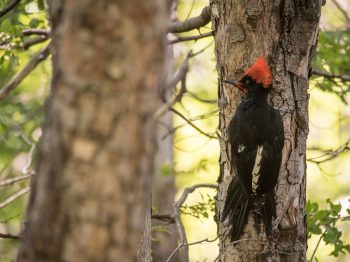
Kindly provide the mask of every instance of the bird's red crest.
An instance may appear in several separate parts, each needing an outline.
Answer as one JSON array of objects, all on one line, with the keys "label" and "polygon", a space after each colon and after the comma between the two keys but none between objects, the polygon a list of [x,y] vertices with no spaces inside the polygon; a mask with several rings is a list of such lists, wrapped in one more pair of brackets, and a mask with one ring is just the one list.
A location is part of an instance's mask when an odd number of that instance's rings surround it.
[{"label": "bird's red crest", "polygon": [[264,88],[268,88],[271,86],[272,82],[272,75],[269,66],[268,66],[264,57],[259,57],[261,58],[258,58],[254,65],[251,66],[244,74],[242,78],[246,76],[250,76],[256,83],[261,84]]}]

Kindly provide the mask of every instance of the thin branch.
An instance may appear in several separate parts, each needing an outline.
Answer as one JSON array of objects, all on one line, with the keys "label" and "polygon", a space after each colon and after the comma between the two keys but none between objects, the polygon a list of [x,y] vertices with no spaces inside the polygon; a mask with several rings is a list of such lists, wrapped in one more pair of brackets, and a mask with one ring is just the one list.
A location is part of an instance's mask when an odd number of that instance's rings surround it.
[{"label": "thin branch", "polygon": [[152,214],[151,218],[154,219],[155,219],[171,223],[172,223],[176,222],[174,221],[174,217],[172,215],[168,214]]},{"label": "thin branch", "polygon": [[178,93],[171,99],[166,103],[161,106],[154,114],[154,119],[158,119],[168,111],[171,107],[175,105],[175,103],[180,102],[184,93],[187,91],[186,84],[186,80],[187,74],[189,70],[189,60],[191,53],[190,51],[189,53],[184,61],[180,67],[178,72],[166,85],[166,90],[170,90],[171,88],[175,86],[181,81],[181,87]]},{"label": "thin branch", "polygon": [[210,22],[211,16],[211,10],[209,6],[206,6],[202,11],[200,15],[196,17],[191,18],[184,21],[175,21],[171,22],[168,26],[168,32],[173,33],[178,33],[190,31],[194,29],[197,29],[204,26]]},{"label": "thin branch", "polygon": [[30,188],[31,187],[28,187],[24,188],[20,190],[0,203],[0,209],[3,208],[9,204],[14,201],[21,196],[29,192]]},{"label": "thin branch", "polygon": [[345,82],[350,81],[350,75],[335,74],[329,73],[329,72],[318,69],[312,69],[312,74],[317,76],[321,76],[330,79],[337,78]]},{"label": "thin branch", "polygon": [[24,42],[22,45],[23,49],[26,50],[30,48],[30,47],[35,45],[38,44],[45,42],[49,39],[49,37],[44,35],[40,35],[40,36],[33,38],[31,38],[25,41]]},{"label": "thin branch", "polygon": [[21,238],[21,236],[19,235],[8,234],[0,233],[0,238],[12,239],[16,239],[17,240]]},{"label": "thin branch", "polygon": [[166,261],[166,262],[170,262],[172,257],[176,254],[181,247],[186,246],[194,245],[204,243],[210,243],[215,241],[219,238],[217,236],[215,239],[209,240],[208,238],[198,241],[185,244],[181,244],[177,246],[177,247],[171,254]]},{"label": "thin branch", "polygon": [[192,0],[191,6],[189,11],[188,12],[188,13],[185,20],[186,20],[190,17],[194,7],[195,0]]},{"label": "thin branch", "polygon": [[187,239],[184,226],[181,219],[181,215],[180,208],[186,200],[189,194],[195,191],[196,189],[205,187],[208,188],[212,188],[217,189],[217,185],[213,184],[198,184],[188,188],[185,188],[182,194],[179,199],[175,202],[173,206],[174,218],[180,238],[180,243],[178,247],[173,251],[167,261],[171,261],[170,260],[181,248],[181,252],[182,262],[189,262],[188,245]]},{"label": "thin branch", "polygon": [[19,176],[13,178],[7,179],[0,181],[0,186],[4,186],[11,185],[15,183],[29,178],[33,176],[34,174],[35,173],[30,173],[30,174]]},{"label": "thin branch", "polygon": [[22,31],[22,34],[26,36],[31,35],[41,35],[48,36],[50,35],[50,31],[46,29],[32,28],[28,28],[30,29],[26,29]]},{"label": "thin branch", "polygon": [[19,72],[11,79],[9,83],[7,83],[4,87],[0,89],[0,101],[1,101],[7,97],[11,91],[13,91],[22,81],[25,77],[35,69],[37,65],[48,57],[50,53],[50,45],[48,45],[44,48],[31,59],[23,69]]},{"label": "thin branch", "polygon": [[174,213],[174,220],[176,225],[180,240],[180,244],[178,248],[172,252],[172,256],[181,248],[182,253],[181,251],[182,262],[189,262],[189,256],[187,244],[187,238],[185,230],[183,223],[181,219],[180,206],[178,206],[177,207],[176,202],[173,207]]},{"label": "thin branch", "polygon": [[21,137],[26,144],[30,146],[30,150],[29,150],[25,165],[22,169],[22,174],[25,175],[32,175],[35,173],[34,172],[31,168],[31,167],[33,160],[34,154],[36,147],[36,143],[32,142],[30,138],[26,135],[24,131],[19,124],[15,123],[10,120],[3,117],[0,117],[0,121],[4,124],[14,129],[16,133],[17,131]]},{"label": "thin branch", "polygon": [[310,259],[309,261],[312,262],[315,256],[317,250],[319,246],[321,241],[323,238],[325,234],[325,232],[323,232],[319,239],[318,240],[318,241],[314,249]]},{"label": "thin branch", "polygon": [[218,100],[216,99],[205,99],[200,97],[194,93],[189,91],[188,90],[187,94],[194,99],[195,99],[203,103],[205,103],[214,104],[218,102]]},{"label": "thin branch", "polygon": [[206,48],[209,48],[214,42],[215,41],[211,41],[211,42],[201,49],[196,52],[191,54],[191,57],[193,57],[198,55],[202,53],[208,49]]},{"label": "thin branch", "polygon": [[337,8],[342,14],[344,17],[345,18],[347,27],[350,27],[350,18],[347,11],[335,0],[332,0],[332,1]]},{"label": "thin branch", "polygon": [[21,0],[13,0],[9,2],[4,8],[0,10],[0,18],[7,14],[9,12],[13,9],[19,4]]},{"label": "thin branch", "polygon": [[213,36],[213,31],[209,32],[193,36],[176,36],[176,39],[172,40],[169,41],[168,44],[173,44],[186,41],[194,41],[208,37]]},{"label": "thin branch", "polygon": [[[341,154],[350,150],[349,143],[350,145],[350,137],[345,143],[338,148],[334,150],[323,150],[316,148],[308,148],[308,150],[320,151],[325,153],[319,156],[307,159],[307,161],[317,164],[320,164],[332,160]],[[319,159],[322,158],[324,159]]]},{"label": "thin branch", "polygon": [[215,184],[198,184],[191,186],[192,187],[185,188],[182,194],[179,199],[174,203],[175,207],[180,208],[186,200],[189,194],[195,191],[196,189],[201,188],[210,188],[217,189],[217,185]]},{"label": "thin branch", "polygon": [[205,132],[195,125],[182,114],[180,112],[173,108],[170,108],[170,111],[174,112],[176,114],[180,117],[191,126],[200,133],[207,137],[211,138],[212,139],[216,139],[219,137],[215,136],[214,136]]}]

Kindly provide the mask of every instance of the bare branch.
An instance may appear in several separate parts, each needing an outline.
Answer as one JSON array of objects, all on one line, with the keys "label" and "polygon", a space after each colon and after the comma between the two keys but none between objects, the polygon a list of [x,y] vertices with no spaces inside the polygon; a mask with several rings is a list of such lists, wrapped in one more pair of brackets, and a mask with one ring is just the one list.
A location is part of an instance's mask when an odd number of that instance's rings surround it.
[{"label": "bare branch", "polygon": [[24,68],[11,79],[9,83],[7,83],[4,87],[0,89],[0,101],[1,101],[8,96],[7,95],[19,85],[25,77],[35,69],[37,65],[48,57],[50,53],[50,45],[49,45],[44,48],[31,59]]},{"label": "bare branch", "polygon": [[195,93],[188,91],[187,94],[194,99],[195,99],[203,103],[205,103],[214,104],[218,102],[218,100],[216,99],[205,99],[197,96]]},{"label": "bare branch", "polygon": [[332,1],[337,8],[342,14],[344,17],[346,21],[345,22],[347,27],[350,28],[350,18],[348,14],[348,10],[347,12],[336,0],[332,0]]},{"label": "bare branch", "polygon": [[19,239],[22,237],[19,235],[8,234],[0,233],[0,234],[0,238],[15,239]]},{"label": "bare branch", "polygon": [[[15,123],[10,120],[5,118],[5,117],[0,116],[0,122],[10,127],[16,132],[18,132],[21,137],[26,144],[30,146],[30,149],[27,156],[25,165],[22,169],[22,174],[26,176],[27,175],[32,175],[35,173],[31,168],[31,167],[33,160],[34,154],[36,147],[36,143],[32,142],[30,138],[26,135],[24,131],[19,124]],[[0,185],[1,187],[1,183],[0,181]]]},{"label": "bare branch", "polygon": [[7,14],[9,12],[13,9],[19,4],[21,0],[13,0],[9,2],[4,8],[0,10],[0,18]]},{"label": "bare branch", "polygon": [[176,39],[172,40],[169,41],[168,44],[173,44],[186,41],[195,41],[204,38],[208,37],[213,36],[213,31],[201,34],[194,36],[176,36]]},{"label": "bare branch", "polygon": [[49,37],[44,35],[40,35],[40,36],[33,38],[31,38],[25,41],[24,42],[22,45],[23,49],[26,50],[30,48],[31,46],[42,43],[48,40],[49,38]]},{"label": "bare branch", "polygon": [[41,35],[48,36],[50,35],[50,31],[46,29],[32,28],[28,28],[30,29],[26,29],[22,31],[22,34],[26,36],[31,35]]},{"label": "bare branch", "polygon": [[173,216],[169,214],[152,214],[151,218],[154,219],[160,220],[163,221],[170,223],[174,223],[175,221]]},{"label": "bare branch", "polygon": [[29,178],[33,176],[34,173],[30,173],[30,174],[19,176],[13,178],[7,179],[0,181],[0,186],[4,186],[11,185],[16,182],[18,182]]},{"label": "bare branch", "polygon": [[216,139],[219,137],[215,136],[214,136],[205,132],[195,125],[182,114],[180,112],[173,108],[170,108],[170,111],[174,112],[176,114],[180,117],[195,129],[200,133],[207,137],[211,138],[212,139]]},{"label": "bare branch", "polygon": [[184,226],[182,222],[181,217],[180,208],[186,200],[189,194],[196,190],[196,189],[205,187],[208,188],[212,188],[216,189],[218,185],[210,184],[198,184],[188,188],[185,188],[182,194],[179,199],[175,202],[173,206],[174,218],[180,238],[180,243],[178,247],[173,251],[167,261],[171,261],[170,260],[177,252],[177,251],[181,249],[182,253],[181,251],[182,262],[189,262],[188,245],[187,239]]},{"label": "bare branch", "polygon": [[338,148],[334,150],[324,150],[317,148],[308,148],[308,150],[319,151],[323,152],[323,154],[319,156],[307,159],[307,161],[317,164],[319,164],[327,162],[335,158],[341,154],[345,152],[350,150],[349,143],[350,145],[350,139],[348,139],[345,143]]},{"label": "bare branch", "polygon": [[330,79],[337,78],[345,82],[350,81],[350,75],[346,75],[338,74],[338,75],[330,73],[329,72],[318,69],[312,69],[312,74],[317,76],[321,76]]},{"label": "bare branch", "polygon": [[0,209],[3,208],[9,204],[14,201],[21,196],[29,192],[30,188],[31,187],[28,187],[24,188],[20,190],[0,203]]},{"label": "bare branch", "polygon": [[209,6],[206,6],[202,11],[200,15],[196,17],[191,18],[184,21],[175,21],[170,23],[168,27],[168,32],[173,33],[178,33],[190,31],[194,29],[197,29],[204,26],[210,22],[211,16],[211,10]]},{"label": "bare branch", "polygon": [[201,49],[194,53],[192,53],[191,57],[193,57],[198,55],[202,53],[208,49],[206,48],[209,48],[214,42],[215,41],[211,41],[210,43]]},{"label": "bare branch", "polygon": [[194,245],[204,243],[208,243],[216,241],[218,238],[219,237],[214,238],[216,239],[210,240],[208,238],[198,241],[185,244],[181,244],[177,246],[177,248],[173,251],[169,257],[166,262],[170,262],[171,260],[171,259],[181,247],[186,246]]},{"label": "bare branch", "polygon": [[312,262],[315,256],[317,250],[321,242],[321,241],[323,238],[325,234],[325,232],[323,232],[319,238],[317,243],[313,251],[309,261]]},{"label": "bare branch", "polygon": [[179,199],[175,202],[175,206],[178,208],[180,208],[186,200],[189,194],[195,191],[196,189],[201,188],[210,188],[217,189],[217,185],[215,184],[197,184],[190,187],[186,188],[185,188],[182,194]]},{"label": "bare branch", "polygon": [[181,87],[178,93],[171,99],[166,103],[161,106],[154,114],[154,119],[158,119],[163,115],[176,103],[181,101],[183,94],[187,91],[186,84],[186,79],[189,68],[189,60],[191,52],[187,55],[187,56],[185,60],[180,67],[178,72],[166,85],[166,89],[168,90],[175,86],[176,85],[181,81]]}]

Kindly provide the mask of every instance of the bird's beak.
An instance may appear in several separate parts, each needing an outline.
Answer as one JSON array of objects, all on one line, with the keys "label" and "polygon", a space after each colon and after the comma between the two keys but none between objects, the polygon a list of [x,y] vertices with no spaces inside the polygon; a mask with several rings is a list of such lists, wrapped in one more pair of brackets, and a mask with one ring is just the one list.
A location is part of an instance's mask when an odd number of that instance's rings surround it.
[{"label": "bird's beak", "polygon": [[223,80],[223,82],[233,85],[236,87],[245,94],[249,93],[248,92],[248,90],[243,84],[236,80]]}]

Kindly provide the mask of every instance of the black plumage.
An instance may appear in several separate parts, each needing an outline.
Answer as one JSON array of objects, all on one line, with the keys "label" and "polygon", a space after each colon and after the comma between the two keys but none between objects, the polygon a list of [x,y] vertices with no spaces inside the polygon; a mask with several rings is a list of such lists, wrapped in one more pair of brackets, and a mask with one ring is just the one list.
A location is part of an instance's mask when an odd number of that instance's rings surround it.
[{"label": "black plumage", "polygon": [[229,80],[225,82],[235,85],[247,94],[246,98],[239,104],[235,114],[229,124],[228,131],[229,141],[231,145],[231,162],[236,174],[229,186],[222,216],[222,220],[228,218],[228,222],[232,225],[231,241],[235,241],[239,239],[247,222],[249,213],[252,211],[255,217],[255,221],[263,221],[267,232],[271,232],[273,216],[276,216],[276,203],[275,199],[274,188],[277,182],[281,163],[284,140],[283,123],[279,111],[270,106],[267,101],[267,97],[271,86],[272,76],[270,82],[263,82],[259,81],[259,76],[254,75],[254,70],[249,69],[240,81],[233,81]]}]

